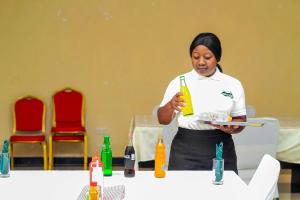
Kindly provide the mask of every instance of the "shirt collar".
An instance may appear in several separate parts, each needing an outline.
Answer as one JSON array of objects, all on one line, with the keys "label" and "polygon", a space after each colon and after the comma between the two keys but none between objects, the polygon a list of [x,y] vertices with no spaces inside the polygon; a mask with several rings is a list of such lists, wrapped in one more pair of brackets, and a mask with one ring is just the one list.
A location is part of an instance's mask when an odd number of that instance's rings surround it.
[{"label": "shirt collar", "polygon": [[213,80],[220,81],[221,79],[222,74],[216,66],[216,70],[215,73],[211,76],[209,77],[203,76],[199,74],[195,71],[195,69],[192,70],[192,73],[194,77],[198,80],[202,80],[209,79]]}]

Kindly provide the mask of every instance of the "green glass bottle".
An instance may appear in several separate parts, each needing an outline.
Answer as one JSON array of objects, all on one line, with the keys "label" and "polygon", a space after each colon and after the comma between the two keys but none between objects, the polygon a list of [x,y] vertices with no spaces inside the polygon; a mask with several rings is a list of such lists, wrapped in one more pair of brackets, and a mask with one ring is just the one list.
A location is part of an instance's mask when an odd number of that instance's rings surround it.
[{"label": "green glass bottle", "polygon": [[111,176],[112,174],[112,151],[110,145],[110,137],[107,135],[105,135],[104,138],[104,142],[102,148],[101,154],[101,158],[103,165],[103,175],[106,176]]}]

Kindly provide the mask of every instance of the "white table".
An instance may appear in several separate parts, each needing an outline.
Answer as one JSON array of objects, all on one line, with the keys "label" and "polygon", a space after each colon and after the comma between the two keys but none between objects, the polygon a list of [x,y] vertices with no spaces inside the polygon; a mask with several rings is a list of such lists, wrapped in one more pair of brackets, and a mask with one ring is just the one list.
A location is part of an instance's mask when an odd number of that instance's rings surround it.
[{"label": "white table", "polygon": [[282,161],[284,161],[290,163],[295,163],[300,164],[300,118],[279,118],[280,123],[280,127],[278,139],[277,150],[277,158]]},{"label": "white table", "polygon": [[[224,185],[212,185],[212,172],[208,171],[167,171],[166,178],[154,178],[154,171],[137,171],[135,178],[125,178],[122,171],[114,171],[112,177],[105,177],[104,181],[107,186],[118,185],[125,185],[125,199],[132,200],[150,200],[157,199],[161,200],[166,199],[178,200],[187,199],[203,199],[218,200],[222,199],[226,200],[243,199],[247,196],[247,187],[243,181],[232,171],[224,171]],[[0,199],[25,200],[76,200],[82,189],[89,181],[89,171],[11,171],[11,176],[8,178],[0,178]]]}]

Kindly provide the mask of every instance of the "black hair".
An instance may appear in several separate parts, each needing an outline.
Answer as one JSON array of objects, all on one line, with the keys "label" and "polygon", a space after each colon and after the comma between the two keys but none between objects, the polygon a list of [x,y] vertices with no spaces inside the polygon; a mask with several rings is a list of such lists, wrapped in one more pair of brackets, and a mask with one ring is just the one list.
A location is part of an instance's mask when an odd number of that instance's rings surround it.
[{"label": "black hair", "polygon": [[[221,43],[219,39],[215,34],[207,32],[205,32],[197,35],[192,42],[190,46],[190,56],[192,56],[192,51],[199,45],[203,45],[207,47],[214,55],[217,61],[218,62],[220,61],[222,53]],[[217,66],[220,72],[224,72],[223,71],[220,65],[217,63]]]}]

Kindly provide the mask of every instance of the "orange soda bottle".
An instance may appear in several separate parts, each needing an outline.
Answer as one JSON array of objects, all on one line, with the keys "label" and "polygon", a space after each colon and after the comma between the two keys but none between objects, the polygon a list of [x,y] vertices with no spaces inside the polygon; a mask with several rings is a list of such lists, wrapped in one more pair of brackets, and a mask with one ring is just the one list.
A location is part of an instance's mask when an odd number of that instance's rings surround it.
[{"label": "orange soda bottle", "polygon": [[165,146],[163,142],[163,138],[161,137],[159,137],[158,142],[156,145],[155,162],[155,177],[158,178],[164,178],[166,174],[165,169],[165,162],[166,158],[165,153]]}]

